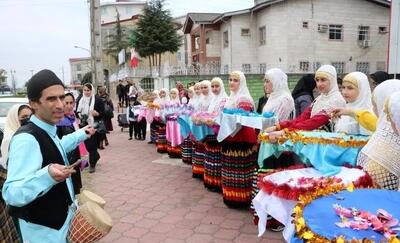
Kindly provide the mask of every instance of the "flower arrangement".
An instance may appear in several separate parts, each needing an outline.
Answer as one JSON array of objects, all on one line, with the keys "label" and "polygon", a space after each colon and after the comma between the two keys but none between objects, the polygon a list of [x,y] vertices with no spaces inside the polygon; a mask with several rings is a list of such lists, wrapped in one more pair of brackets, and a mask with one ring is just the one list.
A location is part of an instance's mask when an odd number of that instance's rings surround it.
[{"label": "flower arrangement", "polygon": [[[305,136],[302,132],[290,131],[284,128],[285,134],[278,139],[278,143],[281,144],[285,143],[287,140],[291,140],[294,143],[313,144],[317,144],[336,145],[342,147],[362,147],[369,141],[365,140],[358,140],[351,136],[347,138],[348,137],[336,137],[332,138],[316,137],[311,137]],[[264,132],[259,135],[260,141],[268,143],[269,142],[269,134]]]},{"label": "flower arrangement", "polygon": [[[375,243],[375,241],[370,239],[357,239],[353,238],[351,239],[347,239],[343,236],[339,236],[332,239],[328,239],[322,236],[315,233],[306,225],[305,220],[303,216],[303,212],[304,208],[314,200],[320,197],[326,196],[331,194],[335,194],[347,188],[344,184],[334,184],[329,186],[321,188],[318,188],[314,191],[310,193],[299,196],[299,200],[293,211],[292,215],[294,219],[293,222],[295,226],[295,231],[297,237],[304,240],[304,242],[321,243],[344,243],[348,242],[353,243]],[[387,242],[392,243],[400,243],[400,239],[392,235]],[[351,184],[347,187],[348,191],[352,192],[355,186]]]}]

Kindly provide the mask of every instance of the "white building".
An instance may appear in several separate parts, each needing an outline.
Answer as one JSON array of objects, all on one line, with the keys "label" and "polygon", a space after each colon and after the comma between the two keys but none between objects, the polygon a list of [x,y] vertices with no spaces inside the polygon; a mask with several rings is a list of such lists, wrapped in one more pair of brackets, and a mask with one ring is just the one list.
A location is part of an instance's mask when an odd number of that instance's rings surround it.
[{"label": "white building", "polygon": [[84,75],[91,72],[91,58],[89,57],[86,57],[82,58],[71,58],[69,59],[71,74],[71,84],[75,83],[79,83],[81,82]]},{"label": "white building", "polygon": [[191,53],[192,61],[203,65],[215,63],[219,61],[222,73],[227,73],[233,70],[242,70],[248,73],[263,73],[267,69],[274,67],[280,68],[284,71],[293,73],[314,72],[321,64],[333,64],[337,69],[338,73],[344,73],[354,71],[369,73],[379,70],[386,70],[390,6],[390,2],[385,0],[255,0],[255,4],[252,8],[217,15],[213,14],[188,14],[184,27],[184,33],[190,34],[192,43]]},{"label": "white building", "polygon": [[134,15],[141,14],[143,9],[146,5],[146,1],[144,0],[116,0],[116,2],[107,2],[101,3],[101,22],[102,24],[111,22],[116,21],[116,12],[118,11],[120,15],[120,19],[128,19],[132,17]]}]

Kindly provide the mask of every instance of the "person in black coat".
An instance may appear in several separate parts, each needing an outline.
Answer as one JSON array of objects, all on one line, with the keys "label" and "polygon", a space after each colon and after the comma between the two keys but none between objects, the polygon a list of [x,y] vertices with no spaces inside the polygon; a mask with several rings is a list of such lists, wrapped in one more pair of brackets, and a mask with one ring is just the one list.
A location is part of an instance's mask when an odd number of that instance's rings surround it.
[{"label": "person in black coat", "polygon": [[[75,112],[74,114],[75,99],[72,93],[66,93],[64,101],[64,117],[57,125],[57,135],[60,139],[64,136],[75,132],[74,124],[76,121]],[[80,169],[80,164],[73,168],[75,169],[76,173],[72,174],[71,177],[73,184],[75,195],[79,194],[82,187],[82,183]],[[80,159],[80,154],[78,146],[77,148],[68,153],[67,154],[68,160],[71,165]]]},{"label": "person in black coat", "polygon": [[262,114],[263,108],[267,102],[268,100],[268,93],[267,95],[265,84],[264,87],[264,96],[260,97],[258,102],[257,109],[257,113]]},{"label": "person in black coat", "polygon": [[94,126],[98,130],[91,138],[86,140],[85,143],[87,149],[89,153],[89,162],[90,166],[89,171],[91,173],[95,172],[95,167],[97,163],[100,158],[100,154],[98,153],[98,149],[100,145],[101,135],[99,132],[99,127],[102,122],[104,127],[104,119],[103,121],[105,110],[104,103],[99,97],[95,95],[96,93],[92,84],[86,83],[83,87],[83,94],[80,99],[77,103],[77,113],[80,120],[80,127],[83,127],[89,124]]},{"label": "person in black coat", "polygon": [[301,78],[298,82],[293,90],[292,94],[295,104],[296,117],[297,117],[301,114],[302,114],[305,109],[310,106],[314,99],[314,92],[313,92],[316,86],[316,83],[314,78],[314,74],[308,74],[301,77]]}]

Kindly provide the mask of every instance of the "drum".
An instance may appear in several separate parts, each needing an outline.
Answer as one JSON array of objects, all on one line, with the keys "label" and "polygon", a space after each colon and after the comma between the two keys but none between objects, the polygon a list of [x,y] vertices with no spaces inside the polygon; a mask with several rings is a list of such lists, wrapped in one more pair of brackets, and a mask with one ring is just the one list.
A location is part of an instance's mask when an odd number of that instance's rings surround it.
[{"label": "drum", "polygon": [[89,201],[93,202],[97,204],[102,208],[104,208],[106,202],[105,201],[105,200],[96,194],[92,192],[87,190],[84,190],[80,193],[78,203],[79,201],[79,205],[83,205],[85,203]]},{"label": "drum", "polygon": [[108,214],[97,204],[93,202],[89,201],[81,206],[76,213],[71,223],[69,230],[68,237],[68,241],[72,243],[89,243],[97,241],[102,238],[110,232],[112,227],[112,220]]}]

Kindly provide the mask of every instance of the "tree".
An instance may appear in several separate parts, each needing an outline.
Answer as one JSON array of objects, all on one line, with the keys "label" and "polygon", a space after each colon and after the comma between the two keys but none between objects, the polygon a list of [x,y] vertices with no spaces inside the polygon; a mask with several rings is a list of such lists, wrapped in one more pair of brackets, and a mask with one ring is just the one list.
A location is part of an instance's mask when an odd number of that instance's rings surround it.
[{"label": "tree", "polygon": [[[106,45],[107,46],[106,53],[114,58],[117,63],[118,63],[118,53],[123,49],[130,47],[129,35],[126,33],[127,29],[122,27],[120,23],[120,18],[118,10],[117,12],[117,18],[116,25],[113,31],[114,33],[107,35],[108,40],[109,40]],[[128,56],[126,52],[126,57]]]},{"label": "tree", "polygon": [[172,22],[172,18],[170,11],[163,9],[164,0],[151,0],[143,11],[143,16],[139,19],[136,30],[131,34],[131,44],[136,50],[141,57],[148,58],[151,72],[153,66],[157,68],[160,75],[161,67],[161,55],[166,52],[174,53],[178,51],[182,43],[182,38],[178,35],[177,31]]}]

